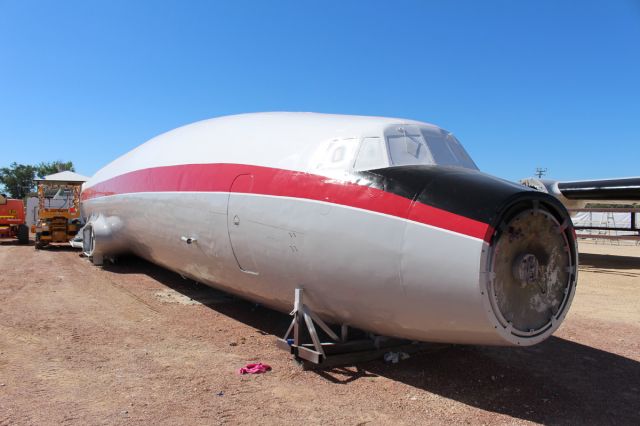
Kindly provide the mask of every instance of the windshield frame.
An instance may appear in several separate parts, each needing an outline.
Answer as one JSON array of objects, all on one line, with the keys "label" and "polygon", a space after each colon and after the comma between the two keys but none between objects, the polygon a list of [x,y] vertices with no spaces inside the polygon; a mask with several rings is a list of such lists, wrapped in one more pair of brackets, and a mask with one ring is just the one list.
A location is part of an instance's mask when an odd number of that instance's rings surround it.
[{"label": "windshield frame", "polygon": [[[452,133],[440,128],[434,126],[414,125],[416,124],[408,125],[399,124],[387,127],[384,132],[384,138],[388,159],[389,167],[415,165],[445,166],[462,168],[472,170],[479,170],[479,169],[469,154],[460,142]],[[439,143],[444,142],[448,151],[455,161],[444,164],[438,162],[429,142],[430,136],[438,139]],[[394,158],[393,152],[397,152],[398,146],[392,145],[391,138],[403,138],[408,147],[405,148],[406,152],[401,155],[415,156],[416,161],[404,161]],[[409,151],[409,141],[419,146],[417,152],[423,148],[426,155],[421,159],[413,154]]]}]

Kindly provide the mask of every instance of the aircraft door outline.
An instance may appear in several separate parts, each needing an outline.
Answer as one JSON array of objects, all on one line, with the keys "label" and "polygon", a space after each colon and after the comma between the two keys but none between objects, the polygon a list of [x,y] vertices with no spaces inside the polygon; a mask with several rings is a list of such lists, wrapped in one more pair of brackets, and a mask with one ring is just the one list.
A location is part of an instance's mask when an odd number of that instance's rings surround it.
[{"label": "aircraft door outline", "polygon": [[239,269],[246,273],[254,275],[258,275],[256,263],[250,240],[250,235],[249,222],[247,219],[251,203],[251,196],[247,196],[252,192],[254,181],[254,175],[250,174],[240,174],[234,179],[229,190],[229,195],[227,205],[227,227],[231,249]]}]

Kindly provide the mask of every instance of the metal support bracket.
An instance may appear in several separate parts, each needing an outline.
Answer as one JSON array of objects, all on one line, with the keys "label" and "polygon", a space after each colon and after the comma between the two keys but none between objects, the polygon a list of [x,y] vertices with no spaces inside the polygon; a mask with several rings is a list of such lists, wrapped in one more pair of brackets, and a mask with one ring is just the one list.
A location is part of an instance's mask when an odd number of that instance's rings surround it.
[{"label": "metal support bracket", "polygon": [[[327,356],[324,349],[317,332],[315,325],[316,323],[335,343],[341,340],[326,323],[308,308],[303,302],[303,288],[295,288],[294,310],[291,313],[293,319],[284,337],[277,342],[278,346],[286,350],[298,357],[317,364],[325,360]],[[313,349],[301,342],[301,329],[305,324],[312,341],[312,345]],[[292,339],[289,338],[293,335]]]},{"label": "metal support bracket", "polygon": [[[400,351],[408,353],[424,350],[425,346],[420,343],[371,335],[366,338],[349,341],[349,326],[342,323],[339,336],[319,317],[307,306],[303,302],[303,288],[295,288],[294,308],[291,313],[293,318],[283,338],[278,338],[276,342],[277,347],[290,353],[300,362],[305,369],[316,368],[320,365],[324,368],[382,358],[387,351]],[[331,341],[321,342],[316,326],[323,330]],[[303,343],[303,327],[305,327],[311,339],[311,343]],[[434,345],[438,347],[443,345]]]}]

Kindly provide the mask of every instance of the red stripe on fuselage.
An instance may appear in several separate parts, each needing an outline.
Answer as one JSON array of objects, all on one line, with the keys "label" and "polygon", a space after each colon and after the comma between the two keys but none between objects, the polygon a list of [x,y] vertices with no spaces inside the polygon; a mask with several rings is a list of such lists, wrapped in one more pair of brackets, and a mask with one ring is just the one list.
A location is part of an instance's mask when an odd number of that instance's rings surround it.
[{"label": "red stripe on fuselage", "polygon": [[145,192],[230,192],[233,181],[238,175],[249,174],[254,176],[252,188],[234,188],[233,192],[247,192],[264,195],[290,197],[320,201],[363,209],[414,221],[484,240],[491,234],[489,225],[445,210],[419,203],[395,194],[360,184],[302,172],[249,165],[235,164],[187,164],[143,169],[123,174],[99,183],[83,191],[82,200],[121,194]]}]

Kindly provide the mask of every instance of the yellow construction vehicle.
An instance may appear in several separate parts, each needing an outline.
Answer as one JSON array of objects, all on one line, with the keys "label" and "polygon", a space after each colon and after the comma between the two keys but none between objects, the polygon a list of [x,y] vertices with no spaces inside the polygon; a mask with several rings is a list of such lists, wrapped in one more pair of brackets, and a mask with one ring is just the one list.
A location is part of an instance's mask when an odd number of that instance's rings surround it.
[{"label": "yellow construction vehicle", "polygon": [[68,171],[46,176],[45,178],[36,180],[38,187],[38,199],[39,203],[37,223],[31,228],[35,235],[35,248],[40,249],[52,243],[68,243],[77,233],[81,227],[80,202],[81,185],[87,178]]}]

